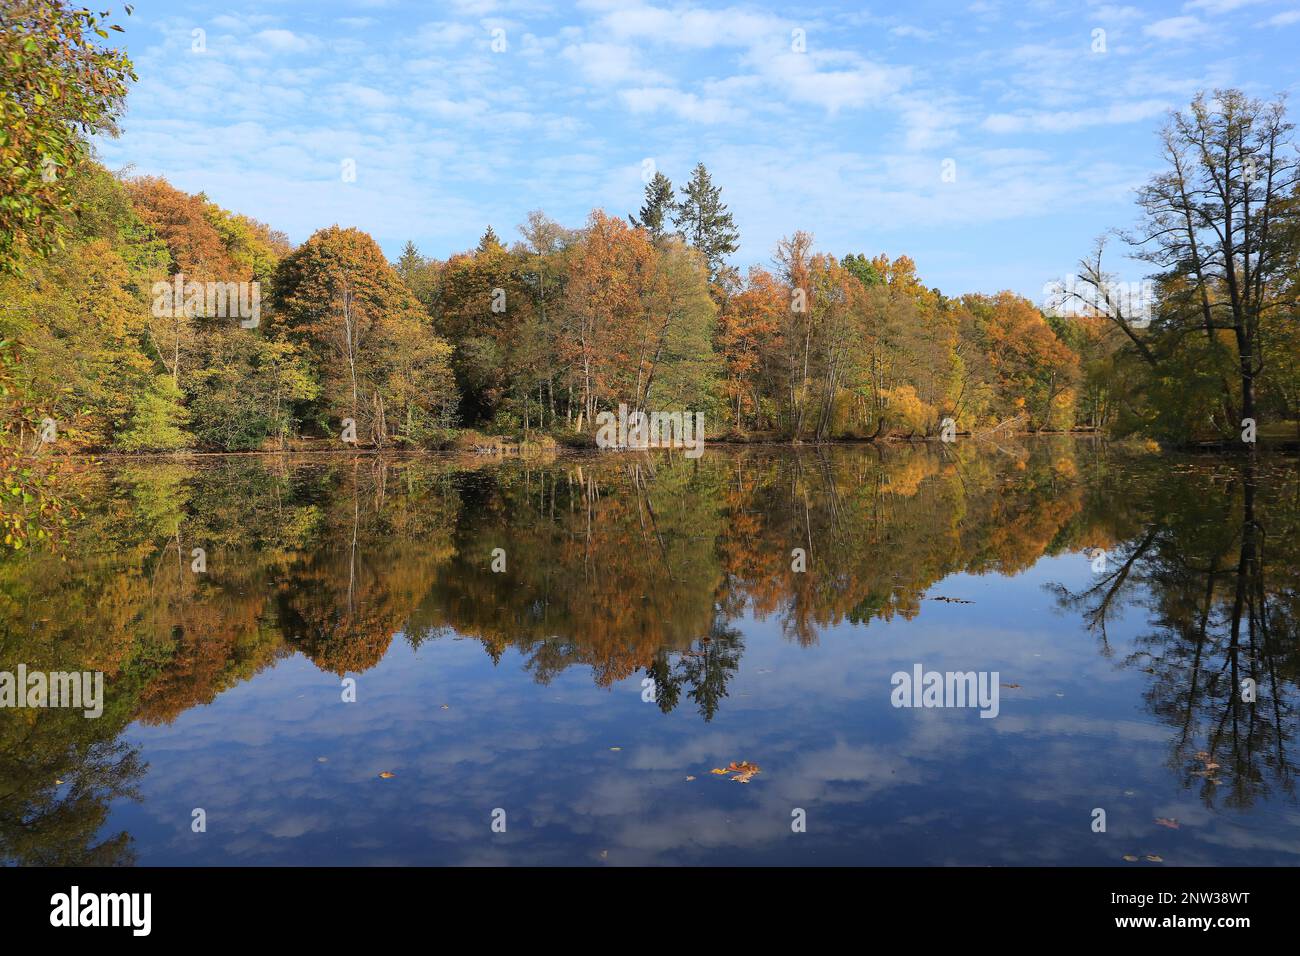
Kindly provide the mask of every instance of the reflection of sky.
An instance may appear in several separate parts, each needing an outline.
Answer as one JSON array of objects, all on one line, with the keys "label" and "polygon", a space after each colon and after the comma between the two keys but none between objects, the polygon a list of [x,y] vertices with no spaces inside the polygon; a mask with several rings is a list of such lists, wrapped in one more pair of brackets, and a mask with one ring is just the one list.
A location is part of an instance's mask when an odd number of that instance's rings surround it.
[{"label": "reflection of sky", "polygon": [[[779,619],[735,621],[745,638],[740,667],[712,724],[702,722],[686,692],[668,716],[641,700],[640,673],[608,688],[595,687],[586,668],[570,667],[547,686],[536,684],[513,649],[495,666],[477,641],[443,638],[414,650],[399,638],[379,666],[357,676],[358,702],[342,704],[338,679],[293,656],[162,727],[132,726],[126,735],[149,763],[140,804],[119,803],[106,827],[131,831],[141,864],[317,864],[762,863],[793,864],[1120,864],[1123,854],[1158,854],[1169,864],[1295,864],[1300,861],[1300,814],[1294,805],[1262,799],[1248,811],[1210,810],[1168,768],[1171,729],[1152,719],[1141,698],[1151,676],[1119,665],[1144,619],[1140,607],[1108,628],[1114,654],[1105,657],[1074,614],[1058,612],[1045,582],[1084,587],[1092,576],[1086,557],[1047,558],[1017,577],[955,575],[931,587],[929,594],[969,599],[972,605],[924,601],[917,619],[835,627],[806,649],[782,639]],[[896,710],[889,704],[890,674],[916,663],[935,670],[998,670],[1002,684],[1000,717],[981,720],[976,710]],[[749,785],[735,784],[708,771],[743,758],[763,768]],[[1108,833],[1095,835],[1090,828],[1094,806],[1108,811]],[[207,810],[207,833],[190,832],[192,808]],[[506,809],[507,833],[491,833],[491,812]],[[807,833],[791,832],[791,811],[807,811]],[[1178,819],[1177,831],[1155,825],[1155,817]]]}]

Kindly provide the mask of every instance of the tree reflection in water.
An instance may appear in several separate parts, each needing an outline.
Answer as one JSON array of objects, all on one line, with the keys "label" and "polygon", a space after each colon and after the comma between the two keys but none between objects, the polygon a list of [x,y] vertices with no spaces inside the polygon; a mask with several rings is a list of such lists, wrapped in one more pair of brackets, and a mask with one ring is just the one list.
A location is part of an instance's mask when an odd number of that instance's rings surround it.
[{"label": "tree reflection in water", "polygon": [[1107,653],[1110,647],[1106,624],[1127,603],[1144,604],[1148,629],[1121,663],[1152,675],[1144,699],[1149,710],[1172,728],[1169,766],[1206,804],[1245,807],[1276,789],[1294,798],[1294,767],[1289,750],[1296,734],[1297,683],[1300,646],[1297,613],[1300,555],[1297,548],[1300,483],[1290,463],[1210,462],[1148,477],[1115,533],[1121,541],[1096,584],[1079,594],[1058,588],[1061,606],[1079,614]]},{"label": "tree reflection in water", "polygon": [[[131,723],[165,724],[296,653],[337,675],[374,668],[397,639],[413,645],[454,636],[478,641],[495,662],[512,652],[541,684],[576,665],[602,687],[636,676],[653,680],[657,708],[667,715],[688,703],[703,723],[716,719],[753,637],[745,621],[771,621],[791,643],[812,648],[833,626],[880,627],[897,618],[915,619],[935,582],[955,573],[1014,575],[1048,556],[1107,549],[1107,570],[1083,591],[1056,587],[1058,601],[1112,654],[1114,623],[1135,610],[1147,628],[1118,664],[1150,673],[1145,706],[1172,729],[1170,766],[1208,802],[1243,807],[1275,790],[1294,797],[1290,746],[1295,733],[1299,485],[1293,462],[1263,458],[1258,463],[1136,455],[1094,442],[1044,438],[1023,444],[712,449],[700,460],[665,454],[580,456],[500,463],[435,458],[223,459],[214,464],[136,463],[92,469],[78,479],[82,520],[57,553],[35,550],[0,560],[0,669],[103,670],[108,707],[99,721],[52,710],[0,711],[0,859],[23,863],[129,863],[133,855],[127,834],[102,834],[111,803],[130,797],[147,768],[122,737]],[[207,552],[207,572],[190,571],[195,546]],[[1250,705],[1235,691],[1249,677],[1259,697]],[[508,555],[503,573],[491,568],[497,547]],[[806,552],[806,572],[791,560],[796,547]]]}]

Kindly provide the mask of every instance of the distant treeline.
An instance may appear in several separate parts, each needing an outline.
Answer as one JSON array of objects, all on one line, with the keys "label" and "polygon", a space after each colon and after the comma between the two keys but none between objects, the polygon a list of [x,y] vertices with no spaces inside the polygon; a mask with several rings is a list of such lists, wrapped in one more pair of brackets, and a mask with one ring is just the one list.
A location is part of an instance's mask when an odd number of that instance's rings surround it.
[{"label": "distant treeline", "polygon": [[[361,445],[440,446],[454,439],[457,426],[510,435],[538,431],[590,440],[597,411],[617,408],[703,411],[710,435],[756,432],[797,439],[934,434],[946,416],[963,430],[1020,416],[1028,428],[1105,425],[1112,416],[1107,390],[1085,374],[1086,350],[1107,337],[1102,320],[1048,320],[1032,302],[1014,295],[946,297],[920,283],[911,259],[820,254],[804,232],[780,243],[772,271],[755,267],[743,278],[708,251],[709,235],[691,237],[690,209],[674,209],[681,233],[593,213],[581,229],[568,229],[534,211],[508,248],[490,227],[475,249],[443,261],[426,259],[410,244],[394,265],[362,231],[329,226],[295,249],[282,233],[152,177],[121,179],[90,163],[78,172],[63,245],[20,261],[21,273],[0,280],[0,336],[22,355],[9,374],[32,405],[27,440],[38,441],[38,419],[56,421],[59,449],[144,451],[273,449],[301,436],[339,437],[350,418]],[[716,204],[710,222],[731,222],[701,165],[691,186]]]}]

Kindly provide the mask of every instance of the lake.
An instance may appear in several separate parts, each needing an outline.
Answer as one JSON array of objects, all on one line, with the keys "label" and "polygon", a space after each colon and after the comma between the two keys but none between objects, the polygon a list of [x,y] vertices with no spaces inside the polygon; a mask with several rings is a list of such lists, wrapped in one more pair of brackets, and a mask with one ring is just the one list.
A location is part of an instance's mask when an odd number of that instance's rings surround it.
[{"label": "lake", "polygon": [[1294,784],[1300,665],[1300,485],[1295,459],[1158,455],[1086,439],[1050,438],[884,446],[710,447],[696,460],[674,452],[578,454],[512,460],[372,456],[228,457],[84,464],[70,480],[81,513],[57,545],[0,558],[0,671],[103,673],[103,714],[35,706],[0,709],[0,859],[9,864],[491,864],[1278,865],[1300,864],[1300,814]]}]

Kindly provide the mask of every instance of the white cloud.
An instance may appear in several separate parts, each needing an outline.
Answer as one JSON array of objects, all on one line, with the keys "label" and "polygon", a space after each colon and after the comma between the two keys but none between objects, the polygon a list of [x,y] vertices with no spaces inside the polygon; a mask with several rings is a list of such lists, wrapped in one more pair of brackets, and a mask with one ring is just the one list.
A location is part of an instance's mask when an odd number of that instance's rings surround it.
[{"label": "white cloud", "polygon": [[388,95],[379,90],[367,86],[356,84],[337,84],[332,91],[348,109],[359,109],[371,111],[387,110],[393,106],[394,102]]},{"label": "white cloud", "polygon": [[936,36],[935,32],[918,27],[904,24],[892,27],[890,33],[895,36],[907,38],[911,38],[928,41],[932,39]]},{"label": "white cloud", "polygon": [[1261,2],[1263,0],[1190,0],[1183,8],[1189,10],[1203,10],[1211,14],[1222,14]]},{"label": "white cloud", "polygon": [[594,83],[603,85],[630,82],[640,85],[651,84],[667,84],[668,80],[662,74],[644,67],[640,62],[636,50],[626,45],[611,43],[578,43],[564,47],[563,57],[578,66],[585,78]]},{"label": "white cloud", "polygon": [[1259,25],[1263,26],[1288,26],[1296,23],[1300,23],[1300,9],[1293,9],[1276,14]]},{"label": "white cloud", "polygon": [[253,36],[253,40],[276,52],[287,53],[305,52],[314,48],[318,44],[314,38],[297,34],[289,30],[281,29],[262,30]]},{"label": "white cloud", "polygon": [[1136,7],[1110,4],[1106,4],[1097,8],[1095,12],[1096,19],[1108,22],[1115,22],[1128,21],[1140,18],[1144,14]]},{"label": "white cloud", "polygon": [[1147,25],[1142,29],[1146,35],[1165,40],[1189,40],[1202,36],[1208,32],[1208,27],[1204,22],[1193,16],[1179,16],[1162,19]]},{"label": "white cloud", "polygon": [[638,113],[664,111],[693,122],[716,123],[738,118],[738,113],[724,100],[700,98],[693,93],[684,92],[668,87],[654,87],[622,90],[620,96],[630,109]]},{"label": "white cloud", "polygon": [[221,14],[211,19],[211,25],[221,29],[242,32],[257,26],[273,22],[277,19],[272,15],[260,14],[245,14],[241,15]]},{"label": "white cloud", "polygon": [[[817,105],[833,115],[845,107],[879,106],[888,95],[898,91],[907,81],[910,75],[907,69],[881,66],[861,59],[854,55],[842,55],[787,52],[778,54],[762,54],[751,56],[749,60],[768,81],[770,88],[796,102]],[[835,61],[843,65],[839,69],[832,66]]]},{"label": "white cloud", "polygon": [[989,115],[983,123],[983,128],[994,133],[1012,133],[1028,131],[1058,133],[1072,131],[1087,127],[1128,123],[1149,119],[1160,115],[1168,109],[1170,104],[1160,100],[1143,100],[1070,111],[1029,111],[1013,114],[1002,113]]}]

